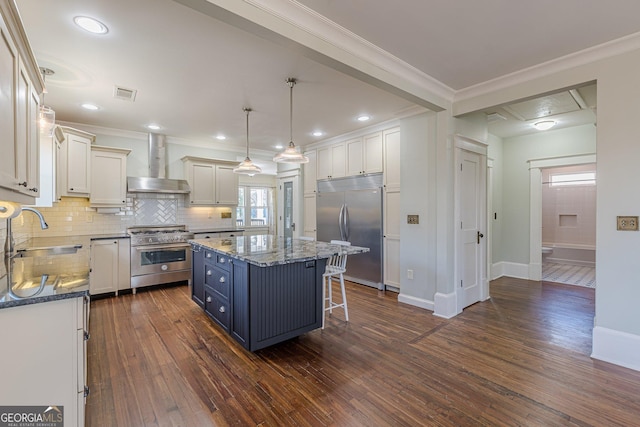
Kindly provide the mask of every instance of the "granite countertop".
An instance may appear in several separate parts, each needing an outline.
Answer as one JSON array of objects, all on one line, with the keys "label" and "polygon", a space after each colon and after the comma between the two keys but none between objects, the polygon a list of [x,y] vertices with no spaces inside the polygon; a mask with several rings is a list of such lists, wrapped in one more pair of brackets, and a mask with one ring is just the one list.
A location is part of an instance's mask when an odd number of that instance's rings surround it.
[{"label": "granite countertop", "polygon": [[190,229],[189,231],[195,234],[213,233],[234,232],[242,232],[246,230],[244,228],[232,227],[220,227],[218,228],[208,228]]},{"label": "granite countertop", "polygon": [[210,249],[227,255],[232,258],[238,259],[262,267],[266,267],[310,260],[323,259],[342,253],[353,255],[360,253],[369,252],[369,248],[354,246],[343,246],[324,242],[295,239],[288,239],[271,235],[254,235],[225,238],[197,239],[189,241],[196,251],[200,249]]}]

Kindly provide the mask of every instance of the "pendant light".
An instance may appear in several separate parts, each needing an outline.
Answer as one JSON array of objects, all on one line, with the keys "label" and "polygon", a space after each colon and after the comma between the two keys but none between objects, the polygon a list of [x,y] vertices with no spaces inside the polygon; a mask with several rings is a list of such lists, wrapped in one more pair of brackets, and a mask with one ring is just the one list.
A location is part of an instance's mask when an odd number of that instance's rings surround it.
[{"label": "pendant light", "polygon": [[[49,107],[44,104],[44,98],[47,91],[45,86],[43,91],[42,98],[42,102],[39,108],[39,123],[41,131],[48,136],[52,136],[54,131],[55,123],[55,111]],[[56,74],[53,70],[43,67],[39,67],[43,77],[43,82],[46,82],[46,76]]]},{"label": "pendant light", "polygon": [[242,109],[246,114],[246,156],[245,160],[240,163],[237,167],[233,169],[233,172],[239,174],[245,174],[251,176],[261,173],[262,169],[260,167],[253,163],[249,156],[249,114],[252,110],[246,107]]},{"label": "pendant light", "polygon": [[286,81],[290,88],[290,139],[289,146],[283,151],[277,154],[273,159],[274,162],[279,163],[309,163],[309,158],[298,151],[293,141],[293,87],[296,83],[296,78],[288,78]]}]

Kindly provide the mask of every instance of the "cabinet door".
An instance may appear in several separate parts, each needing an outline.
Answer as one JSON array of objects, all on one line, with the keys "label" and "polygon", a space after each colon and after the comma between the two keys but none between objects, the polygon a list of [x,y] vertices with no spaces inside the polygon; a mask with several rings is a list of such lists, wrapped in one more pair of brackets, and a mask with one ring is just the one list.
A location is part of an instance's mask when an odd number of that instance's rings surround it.
[{"label": "cabinet door", "polygon": [[201,250],[192,251],[192,300],[196,302],[200,307],[204,308],[205,290],[205,263],[204,259],[205,251]]},{"label": "cabinet door", "polygon": [[67,186],[66,191],[72,196],[88,196],[90,192],[90,183],[91,139],[72,134],[65,134],[65,143],[67,146]]},{"label": "cabinet door", "polygon": [[331,157],[332,168],[331,178],[337,178],[344,177],[346,174],[346,144],[342,143],[331,146]]},{"label": "cabinet door", "polygon": [[15,147],[16,177],[18,185],[15,189],[24,194],[29,185],[28,178],[28,148],[27,146],[29,134],[29,126],[28,115],[30,92],[30,85],[29,78],[26,71],[20,61],[19,65],[18,76],[16,88],[16,136]]},{"label": "cabinet door", "polygon": [[91,242],[90,279],[90,294],[99,294],[117,291],[118,269],[118,240],[95,240]]},{"label": "cabinet door", "polygon": [[126,155],[121,153],[117,153],[94,148],[91,154],[91,188],[90,201],[91,205],[108,206],[126,206]]},{"label": "cabinet door", "polygon": [[315,238],[316,228],[316,194],[304,195],[303,219],[304,223],[304,236],[311,237]]},{"label": "cabinet door", "polygon": [[15,86],[18,67],[18,57],[16,48],[6,26],[0,14],[0,128],[0,180],[0,186],[10,190],[17,190],[17,175],[15,159],[16,159],[15,145],[16,141],[15,128],[15,112],[16,90]]},{"label": "cabinet door", "polygon": [[238,175],[233,172],[233,167],[224,165],[216,165],[215,185],[216,193],[216,204],[227,205],[238,205]]},{"label": "cabinet door", "polygon": [[303,153],[309,158],[309,162],[303,166],[304,193],[316,193],[316,187],[317,175],[316,177],[317,166],[316,161],[317,155],[315,150]]},{"label": "cabinet door", "polygon": [[187,178],[191,187],[190,198],[190,203],[196,205],[211,205],[215,204],[215,165],[209,164],[192,163],[186,165]]},{"label": "cabinet door", "polygon": [[375,132],[377,133],[370,134],[363,137],[363,173],[379,173],[383,172],[383,139],[382,132]]},{"label": "cabinet door", "polygon": [[332,164],[331,147],[325,147],[317,150],[317,167],[316,171],[317,175],[317,179],[326,179],[331,177],[332,171]]},{"label": "cabinet door", "polygon": [[31,84],[28,109],[28,129],[27,152],[28,163],[27,164],[27,181],[29,184],[27,189],[31,196],[39,197],[40,191],[40,149],[39,114],[39,109],[40,103],[39,94],[34,89]]},{"label": "cabinet door", "polygon": [[131,287],[131,269],[130,262],[131,256],[130,243],[130,239],[118,239],[118,269],[117,290],[130,289]]},{"label": "cabinet door", "polygon": [[383,132],[384,156],[384,183],[387,188],[400,188],[400,128],[393,128]]},{"label": "cabinet door", "polygon": [[384,250],[383,254],[384,260],[384,284],[398,288],[400,287],[400,226],[401,222],[400,203],[400,189],[385,189],[384,198],[383,232],[384,238]]},{"label": "cabinet door", "polygon": [[357,138],[346,142],[347,164],[347,176],[359,175],[364,173],[363,154],[363,142],[361,138]]}]

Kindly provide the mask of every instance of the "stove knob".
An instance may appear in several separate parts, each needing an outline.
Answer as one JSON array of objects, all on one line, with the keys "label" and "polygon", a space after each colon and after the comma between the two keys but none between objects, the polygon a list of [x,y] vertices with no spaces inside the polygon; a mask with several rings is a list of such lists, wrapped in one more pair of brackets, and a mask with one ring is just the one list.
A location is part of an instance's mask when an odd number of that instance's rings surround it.
[{"label": "stove knob", "polygon": [[165,271],[169,268],[168,267],[166,264],[163,264],[161,267],[162,270]]},{"label": "stove knob", "polygon": [[148,242],[151,243],[153,243],[153,238],[148,238]]}]

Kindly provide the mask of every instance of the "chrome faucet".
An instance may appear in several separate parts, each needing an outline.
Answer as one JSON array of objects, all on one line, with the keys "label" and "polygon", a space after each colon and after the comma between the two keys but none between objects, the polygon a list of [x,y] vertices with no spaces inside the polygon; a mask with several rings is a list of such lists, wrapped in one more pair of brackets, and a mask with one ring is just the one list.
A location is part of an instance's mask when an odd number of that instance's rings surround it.
[{"label": "chrome faucet", "polygon": [[[6,224],[6,238],[4,248],[5,256],[11,256],[15,249],[15,243],[13,238],[12,229],[12,219],[7,217]],[[29,211],[33,213],[38,216],[40,223],[41,229],[46,229],[49,227],[44,218],[42,214],[37,210],[33,208],[29,207],[22,207],[22,211]]]}]

